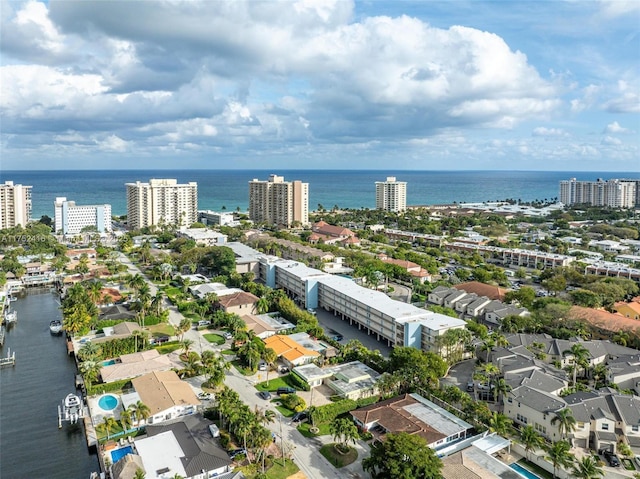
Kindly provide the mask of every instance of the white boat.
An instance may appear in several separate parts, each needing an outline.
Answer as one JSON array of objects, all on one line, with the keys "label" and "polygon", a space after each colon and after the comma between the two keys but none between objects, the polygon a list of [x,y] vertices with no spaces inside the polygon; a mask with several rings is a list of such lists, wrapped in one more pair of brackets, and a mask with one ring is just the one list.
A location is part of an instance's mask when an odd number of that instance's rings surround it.
[{"label": "white boat", "polygon": [[17,312],[15,311],[9,311],[5,312],[5,322],[8,323],[13,323],[17,322]]},{"label": "white boat", "polygon": [[50,323],[49,328],[51,333],[54,334],[60,334],[62,331],[63,325],[61,320],[52,320]]},{"label": "white boat", "polygon": [[75,394],[69,393],[62,402],[62,407],[58,406],[58,428],[62,427],[62,422],[68,422],[71,424],[75,424],[79,419],[84,417],[84,408],[80,397]]}]

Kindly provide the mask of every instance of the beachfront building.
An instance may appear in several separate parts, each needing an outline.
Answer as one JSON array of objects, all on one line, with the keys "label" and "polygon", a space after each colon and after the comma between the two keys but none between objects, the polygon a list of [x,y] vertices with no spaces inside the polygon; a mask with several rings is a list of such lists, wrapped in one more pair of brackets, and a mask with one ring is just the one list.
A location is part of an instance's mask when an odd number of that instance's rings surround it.
[{"label": "beachfront building", "polygon": [[179,185],[176,179],[150,179],[148,183],[137,181],[133,183],[126,183],[127,201],[127,224],[130,229],[138,229],[151,226],[165,225],[190,226],[198,220],[198,209],[197,182],[191,182]]},{"label": "beachfront building", "polygon": [[225,244],[228,236],[213,230],[205,228],[185,228],[183,227],[177,232],[178,236],[192,240],[199,246],[221,246]]},{"label": "beachfront building", "polygon": [[396,181],[396,177],[387,177],[385,182],[380,181],[375,183],[376,189],[376,209],[392,212],[400,212],[406,210],[406,182]]},{"label": "beachfront building", "polygon": [[219,226],[224,226],[235,227],[240,225],[240,222],[235,219],[234,213],[228,212],[217,212],[209,210],[202,210],[198,212],[198,221],[206,225]]},{"label": "beachfront building", "polygon": [[614,179],[606,180],[598,179],[595,181],[577,181],[575,177],[568,180],[564,180],[560,182],[560,202],[568,206],[575,204],[587,204],[595,206],[605,206],[617,208],[629,208],[634,207],[637,203],[637,196],[638,180]]},{"label": "beachfront building", "polygon": [[0,185],[0,229],[6,229],[18,226],[25,227],[31,218],[32,206],[32,201],[31,197],[32,191],[32,187],[13,183],[13,181],[5,181],[5,183]]},{"label": "beachfront building", "polygon": [[253,222],[280,226],[291,227],[295,223],[303,226],[309,223],[308,216],[309,184],[298,180],[289,182],[284,180],[283,176],[272,174],[267,181],[255,179],[249,182],[249,217]]},{"label": "beachfront building", "polygon": [[100,233],[108,233],[112,231],[111,212],[111,205],[107,204],[97,205],[76,205],[74,201],[68,201],[66,197],[57,197],[54,203],[55,210],[54,214],[55,228],[56,232],[66,235],[75,235],[80,233],[84,230],[90,228]]}]

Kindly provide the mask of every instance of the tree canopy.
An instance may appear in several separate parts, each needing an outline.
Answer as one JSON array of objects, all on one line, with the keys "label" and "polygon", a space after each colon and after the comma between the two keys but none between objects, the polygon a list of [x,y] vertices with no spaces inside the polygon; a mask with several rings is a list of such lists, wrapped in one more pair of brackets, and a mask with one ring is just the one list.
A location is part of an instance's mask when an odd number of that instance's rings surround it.
[{"label": "tree canopy", "polygon": [[400,479],[440,479],[442,465],[441,461],[422,437],[408,434],[403,432],[398,434],[389,434],[384,442],[375,442],[371,449],[371,455],[363,460],[363,469],[370,473],[374,479],[385,479],[389,478]]}]

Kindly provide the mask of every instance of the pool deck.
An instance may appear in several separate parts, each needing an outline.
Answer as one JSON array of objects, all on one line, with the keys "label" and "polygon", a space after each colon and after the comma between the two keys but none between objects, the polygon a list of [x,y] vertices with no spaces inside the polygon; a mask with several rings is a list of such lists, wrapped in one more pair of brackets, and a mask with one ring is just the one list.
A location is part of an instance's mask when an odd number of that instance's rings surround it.
[{"label": "pool deck", "polygon": [[[87,398],[87,402],[93,424],[100,424],[105,417],[110,416],[117,420],[120,420],[120,414],[124,409],[120,395],[112,393],[107,393],[105,394],[101,394],[97,396],[92,396]],[[106,395],[110,395],[116,397],[118,400],[118,404],[115,409],[108,411],[101,408],[98,403],[101,397]]]}]

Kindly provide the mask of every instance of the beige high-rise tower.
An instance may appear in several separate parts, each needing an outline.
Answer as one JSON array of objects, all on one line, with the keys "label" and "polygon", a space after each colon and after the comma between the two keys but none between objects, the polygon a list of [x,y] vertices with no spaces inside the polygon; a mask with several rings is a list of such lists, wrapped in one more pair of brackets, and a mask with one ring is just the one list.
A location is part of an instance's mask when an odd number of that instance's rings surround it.
[{"label": "beige high-rise tower", "polygon": [[150,179],[148,183],[126,183],[127,195],[127,221],[129,229],[138,229],[149,226],[162,224],[180,226],[189,226],[197,221],[198,198],[197,193],[197,182],[191,182],[184,184],[178,184],[176,179]]},{"label": "beige high-rise tower", "polygon": [[406,210],[406,187],[407,183],[396,181],[396,177],[387,177],[386,181],[382,182],[376,182],[376,209],[392,212],[400,212]]},{"label": "beige high-rise tower", "polygon": [[24,227],[31,220],[32,204],[31,193],[32,195],[32,186],[15,185],[12,181],[8,181],[0,185],[0,229],[12,228],[19,225]]},{"label": "beige high-rise tower", "polygon": [[295,223],[302,225],[308,225],[308,207],[309,185],[300,181],[285,182],[283,176],[271,175],[267,181],[255,179],[249,182],[249,213],[250,219],[257,223],[262,223],[290,227]]}]

